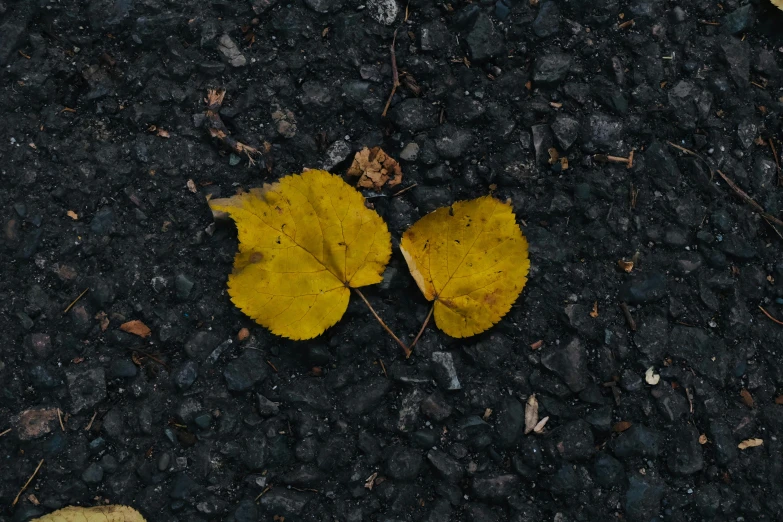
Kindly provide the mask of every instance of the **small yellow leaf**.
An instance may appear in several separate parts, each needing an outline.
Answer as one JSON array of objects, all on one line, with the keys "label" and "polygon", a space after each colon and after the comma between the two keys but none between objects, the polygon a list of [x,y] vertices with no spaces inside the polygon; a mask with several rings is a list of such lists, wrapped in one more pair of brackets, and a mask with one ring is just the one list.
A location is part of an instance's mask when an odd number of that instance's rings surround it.
[{"label": "small yellow leaf", "polygon": [[339,320],[347,308],[351,289],[380,282],[391,253],[390,235],[386,225],[377,213],[366,208],[364,197],[339,177],[321,170],[309,170],[301,174],[283,177],[276,183],[228,198],[209,200],[213,213],[228,213],[236,223],[240,246],[234,260],[234,269],[228,280],[228,292],[235,305],[257,322],[278,335],[296,340],[316,337]]},{"label": "small yellow leaf", "polygon": [[775,6],[782,10],[783,10],[783,0],[771,0],[771,3]]},{"label": "small yellow leaf", "polygon": [[110,505],[106,506],[99,506],[87,508],[72,506],[61,509],[39,518],[33,519],[32,522],[146,522],[139,512],[127,506],[115,505]]},{"label": "small yellow leaf", "polygon": [[400,247],[410,270],[425,298],[434,302],[434,317],[438,327],[452,337],[463,338],[483,332],[498,322],[510,309],[525,285],[530,265],[527,242],[516,222],[510,203],[499,201],[490,195],[476,199],[458,202],[449,207],[439,208],[418,221],[403,234]]},{"label": "small yellow leaf", "polygon": [[739,450],[744,450],[749,448],[761,446],[763,445],[763,440],[759,438],[751,438],[753,439],[748,439],[741,442],[738,446]]}]

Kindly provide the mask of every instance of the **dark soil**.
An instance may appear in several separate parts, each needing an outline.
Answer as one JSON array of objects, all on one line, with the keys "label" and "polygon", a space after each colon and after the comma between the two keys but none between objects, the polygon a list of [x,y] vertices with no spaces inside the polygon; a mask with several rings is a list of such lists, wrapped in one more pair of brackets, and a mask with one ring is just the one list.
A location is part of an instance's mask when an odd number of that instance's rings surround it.
[{"label": "dark soil", "polygon": [[[0,0],[0,224],[0,520],[25,521],[65,505],[113,502],[137,507],[150,521],[274,520],[557,521],[773,521],[783,517],[783,327],[762,313],[783,319],[782,227],[783,191],[775,158],[783,149],[783,15],[764,0],[631,0],[445,3],[384,0],[182,0]],[[356,297],[341,322],[311,342],[278,339],[234,309],[225,291],[236,243],[235,228],[214,225],[205,196],[228,195],[312,166],[345,173],[355,150],[378,145],[403,163],[404,183],[369,200],[390,225],[395,244],[406,227],[434,208],[490,192],[511,199],[530,245],[531,280],[507,317],[483,336],[452,340],[431,325],[408,361]],[[411,340],[429,309],[396,250],[383,283],[365,292],[392,329]],[[232,137],[261,151],[253,165],[208,134],[204,100],[210,87],[227,89],[221,115]],[[533,393],[548,421],[542,434],[524,435],[524,404]],[[381,117],[392,83],[389,48],[395,31],[401,82],[386,119]],[[719,169],[770,214],[764,219],[711,169]],[[153,331],[146,340],[118,329],[128,320],[141,320]],[[626,157],[634,150],[633,167],[596,161],[595,153]],[[42,467],[14,508],[11,504],[42,458]],[[549,164],[549,148],[568,158],[569,168]],[[739,442],[759,437],[764,445],[740,451]],[[650,366],[661,378],[654,387],[643,380]],[[622,259],[636,261],[630,274],[617,265]],[[698,153],[703,159],[686,154],[668,142]]]}]

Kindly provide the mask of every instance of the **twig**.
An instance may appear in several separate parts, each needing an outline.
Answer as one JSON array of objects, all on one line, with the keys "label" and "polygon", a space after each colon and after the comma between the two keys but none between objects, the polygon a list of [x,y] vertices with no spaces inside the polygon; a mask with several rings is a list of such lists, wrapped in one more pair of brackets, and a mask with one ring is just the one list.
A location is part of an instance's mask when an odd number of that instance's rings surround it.
[{"label": "twig", "polygon": [[397,29],[395,29],[392,43],[390,47],[390,52],[392,69],[393,79],[393,84],[391,92],[384,109],[382,113],[382,117],[386,117],[388,110],[394,95],[397,89],[400,85],[399,76],[396,59],[396,54],[395,49]]},{"label": "twig", "polygon": [[620,307],[623,312],[629,327],[632,331],[636,331],[636,324],[632,316],[627,304],[624,302],[620,302]]},{"label": "twig", "polygon": [[84,431],[89,431],[91,428],[95,419],[96,418],[98,413],[96,409],[88,424],[84,429]]},{"label": "twig", "polygon": [[777,152],[775,148],[774,143],[772,137],[768,141],[773,154],[774,159],[776,164],[778,175],[778,185],[783,185],[783,172],[782,174]]},{"label": "twig", "polygon": [[273,369],[275,373],[278,373],[278,369],[276,367],[271,361],[267,360],[266,359],[267,364]]},{"label": "twig", "polygon": [[385,330],[389,334],[390,334],[403,350],[405,352],[406,358],[410,356],[410,351],[408,347],[394,334],[376,312],[361,291],[356,288],[352,289],[358,294],[368,307],[371,312],[376,319]]},{"label": "twig", "polygon": [[691,155],[701,160],[707,167],[709,169],[711,178],[714,176],[714,170],[708,161],[704,157],[697,153],[691,150],[676,144],[670,141],[666,141],[669,145],[684,153]]},{"label": "twig", "polygon": [[392,195],[392,197],[396,197],[418,186],[417,182],[399,191]]},{"label": "twig", "polygon": [[777,224],[778,225],[783,227],[783,221],[766,212],[763,207],[754,200],[746,193],[741,189],[729,178],[719,170],[716,171],[730,187],[734,190],[737,195],[757,211],[764,218]]},{"label": "twig", "polygon": [[631,151],[628,158],[620,157],[611,155],[599,154],[595,154],[593,157],[596,161],[604,163],[607,162],[616,163],[620,163],[625,164],[627,168],[632,168],[633,164],[633,151]]},{"label": "twig", "polygon": [[225,95],[225,89],[209,89],[207,96],[204,100],[207,105],[206,116],[206,127],[211,136],[217,139],[227,148],[240,155],[245,153],[251,165],[256,164],[252,156],[260,154],[259,150],[255,148],[238,141],[229,135],[229,132],[222,120],[219,114]]},{"label": "twig", "polygon": [[406,354],[406,358],[409,358],[412,352],[413,347],[415,346],[421,337],[433,313],[434,309],[434,302],[430,310],[423,323],[417,335],[413,341],[409,346],[409,350]]},{"label": "twig", "polygon": [[257,502],[259,498],[269,491],[271,488],[272,490],[272,485],[268,485],[255,499],[254,501]]},{"label": "twig", "polygon": [[65,432],[65,428],[64,425],[60,408],[57,408],[57,412],[59,423],[63,432]]},{"label": "twig", "polygon": [[384,376],[388,378],[388,375],[384,364],[382,360],[382,359],[379,358],[378,360],[382,369]]},{"label": "twig", "polygon": [[159,364],[168,370],[169,368],[168,367],[163,361],[149,353],[139,349],[140,348],[126,348],[132,352],[137,352]]},{"label": "twig", "polygon": [[780,325],[783,325],[783,321],[781,321],[777,319],[764,309],[763,307],[759,306],[759,309],[771,320],[776,323]]},{"label": "twig", "polygon": [[39,470],[44,462],[44,459],[41,459],[32,475],[30,477],[21,489],[12,503],[12,507],[16,505],[21,495],[26,489],[32,481],[37,474]]},{"label": "twig", "polygon": [[2,432],[0,432],[0,437],[1,437],[11,432],[12,428],[8,428]]},{"label": "twig", "polygon": [[71,302],[63,312],[63,314],[67,313],[89,290],[89,286],[73,301]]}]

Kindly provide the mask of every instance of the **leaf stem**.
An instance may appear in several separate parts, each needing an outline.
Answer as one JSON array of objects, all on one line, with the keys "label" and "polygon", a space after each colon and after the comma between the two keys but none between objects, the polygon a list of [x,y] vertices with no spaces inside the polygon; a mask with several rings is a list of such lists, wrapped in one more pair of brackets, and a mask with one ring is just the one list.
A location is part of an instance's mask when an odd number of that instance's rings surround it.
[{"label": "leaf stem", "polygon": [[360,290],[356,288],[352,288],[361,298],[365,303],[373,315],[387,333],[391,335],[394,339],[400,346],[406,354],[406,358],[410,356],[411,352],[409,348],[396,336],[380,317]]},{"label": "leaf stem", "polygon": [[406,351],[406,359],[410,357],[413,348],[417,343],[422,335],[433,313],[434,309],[434,302],[417,335]]}]

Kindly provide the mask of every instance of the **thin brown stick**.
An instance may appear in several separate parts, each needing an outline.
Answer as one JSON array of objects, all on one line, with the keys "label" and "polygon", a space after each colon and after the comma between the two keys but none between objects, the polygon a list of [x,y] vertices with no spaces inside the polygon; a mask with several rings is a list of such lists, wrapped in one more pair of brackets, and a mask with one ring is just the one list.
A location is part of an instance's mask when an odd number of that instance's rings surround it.
[{"label": "thin brown stick", "polygon": [[44,462],[44,459],[41,459],[32,475],[30,477],[21,489],[12,503],[12,507],[16,505],[20,497],[32,481],[37,474],[41,467]]},{"label": "thin brown stick", "polygon": [[89,286],[74,300],[71,302],[63,312],[63,314],[67,313],[89,290]]},{"label": "thin brown stick", "polygon": [[131,348],[126,348],[132,352],[137,352],[142,355],[150,359],[164,367],[167,371],[169,368],[162,360],[151,354],[138,348]]},{"label": "thin brown stick", "polygon": [[409,346],[409,350],[406,354],[406,359],[409,358],[412,353],[412,350],[417,343],[421,337],[433,313],[434,309],[434,303],[427,315],[418,333],[413,341]]},{"label": "thin brown stick", "polygon": [[721,177],[734,191],[737,195],[757,211],[764,218],[780,226],[783,226],[783,221],[782,221],[771,214],[767,213],[763,207],[754,200],[746,193],[741,189],[729,178],[719,170],[715,170]]},{"label": "thin brown stick", "polygon": [[85,431],[89,431],[91,428],[95,419],[97,416],[98,412],[96,411],[95,411],[88,424],[84,429]]},{"label": "thin brown stick", "polygon": [[61,427],[61,431],[65,433],[65,429],[62,417],[61,411],[58,407],[57,410],[57,412],[59,423]]},{"label": "thin brown stick", "polygon": [[378,360],[385,377],[389,378],[384,364],[382,360],[382,359],[379,358]]},{"label": "thin brown stick", "polygon": [[768,142],[772,151],[774,159],[776,164],[778,176],[778,185],[783,185],[783,172],[781,172],[781,169],[778,155],[774,145],[773,139],[769,138]]},{"label": "thin brown stick", "polygon": [[395,46],[396,42],[397,28],[395,30],[392,43],[390,47],[390,52],[392,69],[393,79],[393,84],[391,92],[384,109],[382,113],[382,117],[386,117],[389,108],[394,95],[398,87],[400,87],[399,75],[397,66],[396,57]]},{"label": "thin brown stick", "polygon": [[632,331],[636,331],[636,325],[635,321],[632,316],[627,304],[624,302],[620,302],[620,307],[624,315],[629,327]]},{"label": "thin brown stick", "polygon": [[701,160],[707,167],[709,169],[711,178],[714,176],[714,170],[708,161],[702,156],[694,151],[691,150],[676,144],[670,141],[666,141],[669,145],[684,153],[691,155]]},{"label": "thin brown stick", "polygon": [[0,437],[1,437],[11,432],[12,428],[7,428],[7,429],[1,432],[0,433]]},{"label": "thin brown stick", "polygon": [[390,334],[403,350],[406,355],[406,359],[410,354],[410,350],[390,329],[380,317],[360,290],[356,288],[352,288],[360,297],[365,303],[373,315],[380,324],[386,331],[389,335]]},{"label": "thin brown stick", "polygon": [[272,489],[272,485],[268,485],[255,499],[254,501],[257,502],[259,498],[263,496],[265,494],[270,490]]},{"label": "thin brown stick", "polygon": [[776,323],[780,325],[783,325],[783,321],[781,321],[772,316],[769,312],[766,311],[763,307],[759,306],[759,309],[771,320]]},{"label": "thin brown stick", "polygon": [[239,155],[245,154],[251,166],[255,164],[253,156],[261,154],[259,150],[243,143],[230,136],[228,130],[219,114],[219,111],[221,107],[226,93],[224,89],[209,89],[206,97],[204,100],[207,106],[206,114],[206,127],[211,137],[217,138],[224,146]]},{"label": "thin brown stick", "polygon": [[399,191],[392,195],[392,197],[396,197],[418,186],[417,182]]}]

